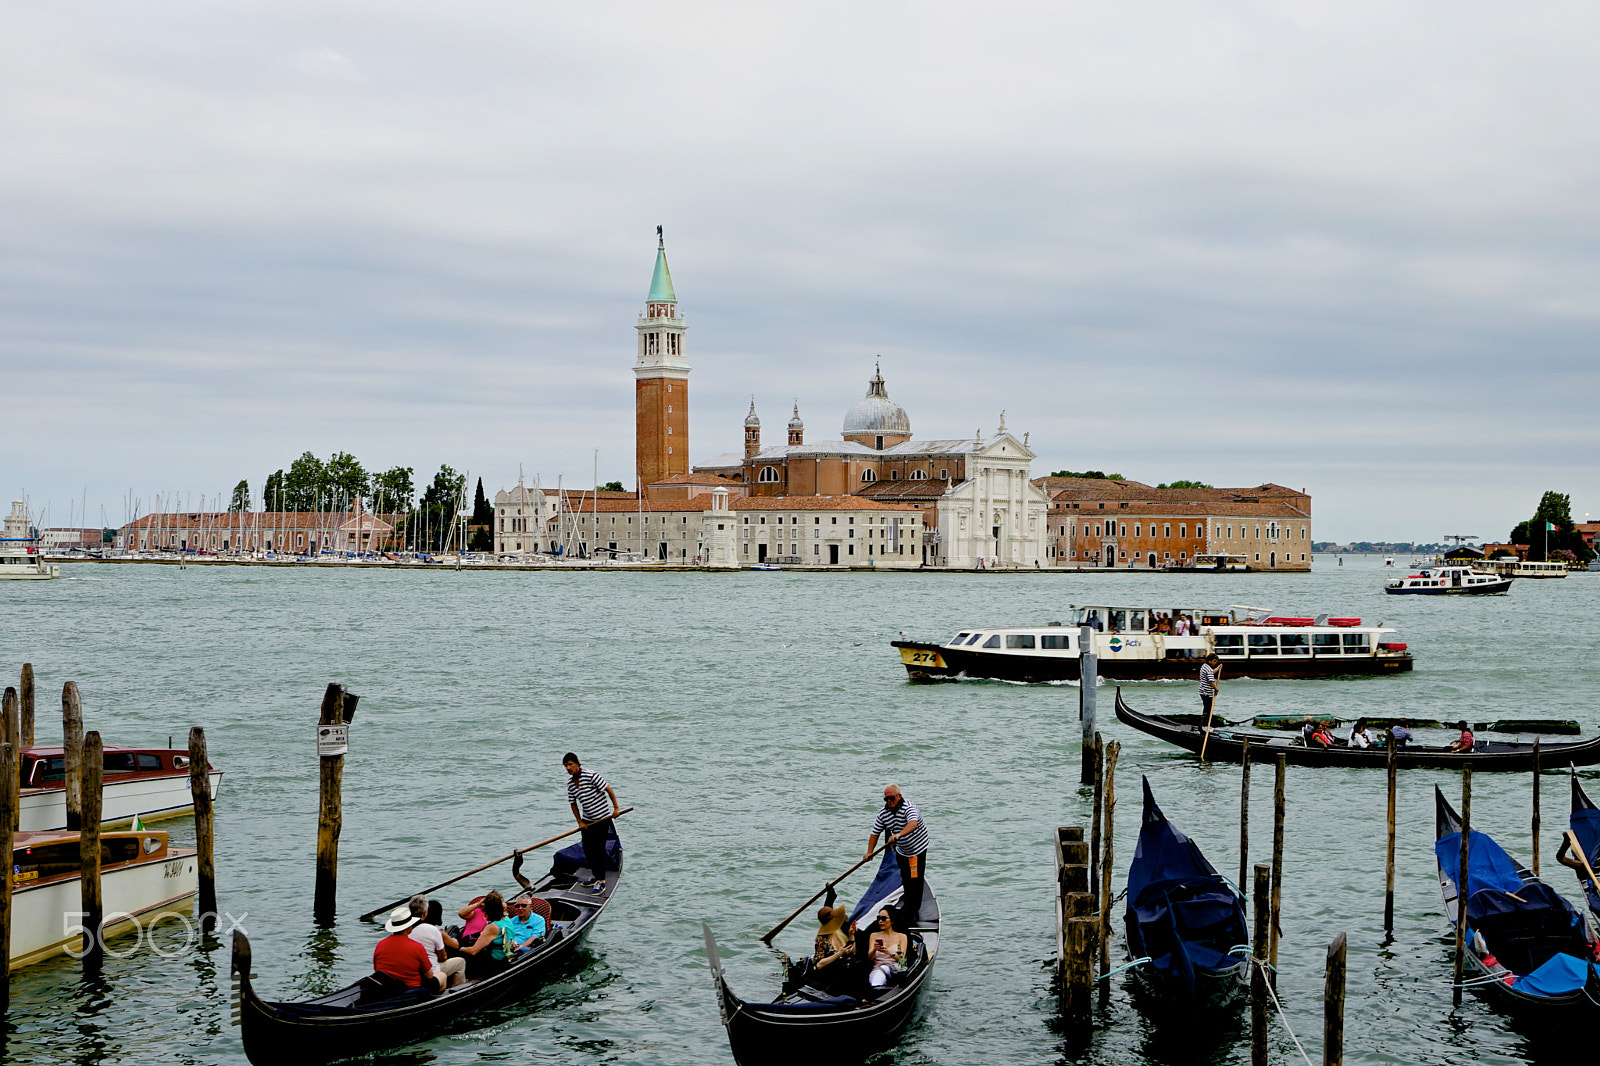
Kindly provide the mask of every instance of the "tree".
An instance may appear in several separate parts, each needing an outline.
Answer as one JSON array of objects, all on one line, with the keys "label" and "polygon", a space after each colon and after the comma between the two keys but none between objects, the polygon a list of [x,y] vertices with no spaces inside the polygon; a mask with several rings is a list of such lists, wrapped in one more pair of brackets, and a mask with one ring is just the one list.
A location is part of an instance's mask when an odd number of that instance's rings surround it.
[{"label": "tree", "polygon": [[247,480],[241,480],[234,488],[229,507],[229,512],[242,512],[251,510],[251,499]]},{"label": "tree", "polygon": [[612,491],[619,492],[626,491],[620,481],[614,480],[597,487],[597,491]]},{"label": "tree", "polygon": [[264,511],[275,512],[283,510],[284,485],[285,473],[280,469],[267,477],[264,483],[262,503]]},{"label": "tree", "polygon": [[382,473],[371,475],[371,487],[374,497],[373,509],[379,512],[405,514],[412,510],[415,493],[413,478],[414,468],[397,466]]},{"label": "tree", "polygon": [[1190,480],[1177,480],[1172,482],[1159,484],[1157,489],[1194,490],[1211,489],[1215,486],[1200,481]]},{"label": "tree", "polygon": [[492,527],[494,520],[494,511],[485,494],[482,478],[480,477],[477,482],[471,523],[475,525]]},{"label": "tree", "polygon": [[370,479],[360,461],[347,452],[335,452],[323,469],[322,494],[329,507],[351,506],[356,498],[369,496]]},{"label": "tree", "polygon": [[1076,478],[1102,480],[1126,480],[1120,473],[1107,474],[1101,471],[1095,470],[1079,472],[1063,470],[1051,473],[1050,477]]},{"label": "tree", "polygon": [[326,473],[324,465],[308,450],[292,463],[284,479],[281,509],[290,512],[308,512],[318,509],[318,504],[324,493]]},{"label": "tree", "polygon": [[447,465],[442,464],[431,485],[424,491],[421,503],[422,521],[426,531],[426,549],[443,551],[453,540],[457,532],[459,513],[464,502],[465,478]]},{"label": "tree", "polygon": [[1510,543],[1529,545],[1528,559],[1545,562],[1559,551],[1570,552],[1575,559],[1582,561],[1592,558],[1594,553],[1583,541],[1582,535],[1575,529],[1570,516],[1570,495],[1547,490],[1543,495],[1533,517],[1529,520],[1518,524],[1510,533]]}]

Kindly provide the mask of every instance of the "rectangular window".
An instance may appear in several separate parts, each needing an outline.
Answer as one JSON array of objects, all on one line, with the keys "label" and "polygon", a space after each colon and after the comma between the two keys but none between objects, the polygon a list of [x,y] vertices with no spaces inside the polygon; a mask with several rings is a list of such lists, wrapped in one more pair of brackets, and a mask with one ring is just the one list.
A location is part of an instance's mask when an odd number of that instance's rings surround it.
[{"label": "rectangular window", "polygon": [[1312,646],[1314,653],[1319,655],[1330,654],[1339,654],[1341,643],[1339,633],[1313,633],[1312,638]]},{"label": "rectangular window", "polygon": [[1215,639],[1215,652],[1219,657],[1238,656],[1244,656],[1244,634],[1216,634]]},{"label": "rectangular window", "polygon": [[1274,634],[1249,634],[1247,639],[1250,656],[1272,656],[1278,654],[1278,636]]},{"label": "rectangular window", "polygon": [[1301,633],[1285,633],[1280,635],[1279,640],[1282,655],[1308,655],[1310,651],[1307,634]]},{"label": "rectangular window", "polygon": [[1169,523],[1163,525],[1163,538],[1170,538],[1171,534],[1171,527]]},{"label": "rectangular window", "polygon": [[1134,536],[1138,538],[1141,534],[1141,524],[1136,522],[1134,528]]},{"label": "rectangular window", "polygon": [[1365,633],[1342,633],[1343,652],[1347,655],[1365,655],[1370,654],[1369,634]]},{"label": "rectangular window", "polygon": [[1029,634],[1022,635],[1008,635],[1006,638],[1006,647],[1009,649],[1033,649],[1035,646],[1035,639],[1033,635]]},{"label": "rectangular window", "polygon": [[[1188,536],[1187,531],[1187,524],[1180,524],[1180,530],[1179,534],[1180,538],[1185,538]],[[1470,876],[1469,879],[1470,882]]]},{"label": "rectangular window", "polygon": [[1071,639],[1069,635],[1044,634],[1040,638],[1040,645],[1041,649],[1062,650],[1069,650],[1071,646]]}]

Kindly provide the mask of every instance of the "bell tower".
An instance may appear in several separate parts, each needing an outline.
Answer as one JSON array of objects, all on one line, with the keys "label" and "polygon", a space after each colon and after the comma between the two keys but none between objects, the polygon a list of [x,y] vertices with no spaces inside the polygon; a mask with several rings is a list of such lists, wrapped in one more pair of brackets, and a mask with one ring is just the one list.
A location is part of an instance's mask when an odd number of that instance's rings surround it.
[{"label": "bell tower", "polygon": [[755,457],[761,451],[760,438],[760,420],[756,412],[754,398],[752,397],[749,413],[744,421],[744,454],[747,461]]},{"label": "bell tower", "polygon": [[658,249],[653,277],[645,308],[637,322],[638,352],[634,369],[636,377],[636,475],[641,493],[650,484],[672,475],[689,473],[689,462],[687,422],[688,404],[687,380],[690,370],[683,347],[687,325],[680,315],[665,253],[662,228],[658,225]]}]

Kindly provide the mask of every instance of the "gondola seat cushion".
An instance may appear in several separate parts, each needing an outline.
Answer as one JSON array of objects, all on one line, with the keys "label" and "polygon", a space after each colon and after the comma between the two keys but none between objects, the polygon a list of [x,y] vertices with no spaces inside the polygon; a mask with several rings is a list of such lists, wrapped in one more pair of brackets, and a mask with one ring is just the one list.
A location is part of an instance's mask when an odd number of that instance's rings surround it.
[{"label": "gondola seat cushion", "polygon": [[1566,954],[1555,954],[1530,974],[1516,978],[1512,987],[1525,994],[1554,997],[1566,995],[1582,989],[1588,981],[1593,964]]},{"label": "gondola seat cushion", "polygon": [[1580,961],[1587,959],[1589,952],[1580,917],[1566,900],[1541,881],[1519,886],[1515,893],[1497,888],[1485,888],[1473,893],[1467,905],[1468,926],[1482,934],[1490,950],[1504,966],[1515,974],[1530,976],[1557,955],[1577,956]]}]

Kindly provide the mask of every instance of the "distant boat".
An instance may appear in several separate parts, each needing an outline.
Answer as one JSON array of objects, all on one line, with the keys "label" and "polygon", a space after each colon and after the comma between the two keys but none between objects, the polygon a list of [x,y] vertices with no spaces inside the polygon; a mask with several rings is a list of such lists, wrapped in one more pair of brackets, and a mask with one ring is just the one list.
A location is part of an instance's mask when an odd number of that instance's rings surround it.
[{"label": "distant boat", "polygon": [[1442,566],[1425,568],[1402,578],[1398,576],[1385,584],[1384,593],[1403,595],[1493,595],[1508,592],[1514,578],[1491,574],[1487,574],[1466,566]]},{"label": "distant boat", "polygon": [[0,580],[46,580],[60,578],[60,566],[45,563],[41,551],[39,539],[31,535],[31,525],[27,516],[24,500],[13,500],[11,513],[4,519],[3,533],[0,537]]}]

